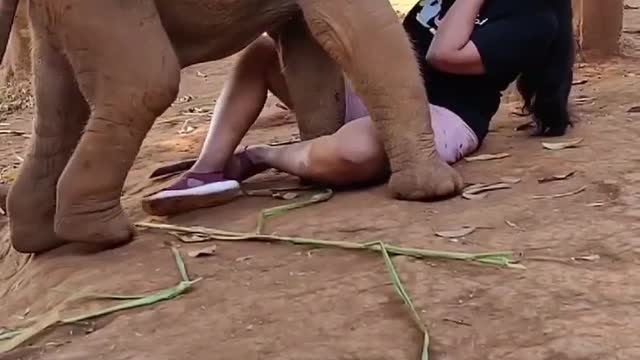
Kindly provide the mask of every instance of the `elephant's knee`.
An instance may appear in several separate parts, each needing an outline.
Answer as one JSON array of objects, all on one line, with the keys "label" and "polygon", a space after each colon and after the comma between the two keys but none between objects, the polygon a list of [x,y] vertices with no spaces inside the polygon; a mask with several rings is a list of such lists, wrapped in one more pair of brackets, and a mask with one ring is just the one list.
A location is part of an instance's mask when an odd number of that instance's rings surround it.
[{"label": "elephant's knee", "polygon": [[174,102],[178,95],[180,83],[180,70],[176,63],[175,67],[166,69],[166,73],[162,73],[156,76],[152,79],[146,81],[146,88],[143,94],[143,103],[145,108],[154,118],[161,115]]}]

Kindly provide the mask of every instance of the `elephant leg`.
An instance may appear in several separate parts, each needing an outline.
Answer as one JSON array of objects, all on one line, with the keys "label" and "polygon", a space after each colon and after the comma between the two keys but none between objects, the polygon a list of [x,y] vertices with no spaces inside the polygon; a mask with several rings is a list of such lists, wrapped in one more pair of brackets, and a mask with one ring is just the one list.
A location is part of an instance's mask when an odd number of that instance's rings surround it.
[{"label": "elephant leg", "polygon": [[34,22],[34,59],[38,60],[34,65],[34,83],[37,112],[34,122],[32,139],[19,173],[8,194],[7,204],[10,221],[11,240],[15,249],[21,252],[36,253],[46,251],[64,244],[54,233],[54,217],[56,205],[56,185],[81,135],[89,114],[89,108],[78,88],[71,68],[65,57],[56,49],[52,47],[50,42],[41,36],[39,24]]},{"label": "elephant leg", "polygon": [[275,37],[278,43],[282,66],[298,123],[301,139],[308,140],[335,133],[344,123],[345,102],[344,97],[345,90],[342,69],[324,50],[311,35],[303,18],[299,16],[292,20],[281,28]]},{"label": "elephant leg", "polygon": [[452,195],[462,188],[462,180],[458,173],[438,157],[435,148],[426,93],[411,44],[388,0],[325,0],[321,1],[299,0],[306,21],[313,35],[321,46],[341,65],[346,75],[351,81],[356,92],[361,96],[380,132],[390,163],[392,174],[389,186],[396,197],[409,200],[426,200]]},{"label": "elephant leg", "polygon": [[154,1],[59,0],[70,4],[65,8],[64,3],[56,7],[65,9],[64,16],[57,20],[63,24],[57,29],[77,77],[80,88],[91,105],[91,113],[84,133],[58,183],[55,231],[58,236],[68,241],[91,242],[107,247],[120,245],[133,239],[133,229],[122,208],[120,198],[125,180],[146,135],[156,118],[168,108],[177,96],[180,78],[180,67],[171,43],[162,25]]}]

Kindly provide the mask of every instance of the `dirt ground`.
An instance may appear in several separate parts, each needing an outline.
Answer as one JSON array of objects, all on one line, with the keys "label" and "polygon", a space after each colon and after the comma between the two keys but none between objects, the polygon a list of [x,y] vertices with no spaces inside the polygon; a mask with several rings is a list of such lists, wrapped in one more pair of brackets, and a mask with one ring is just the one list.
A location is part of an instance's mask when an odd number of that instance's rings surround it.
[{"label": "dirt ground", "polygon": [[[332,200],[270,220],[266,230],[280,234],[362,242],[381,240],[404,246],[470,252],[509,250],[524,254],[526,270],[501,269],[454,262],[395,259],[399,272],[431,334],[432,360],[596,360],[640,360],[639,330],[640,278],[640,157],[640,114],[627,111],[639,105],[640,49],[640,10],[626,9],[623,56],[602,64],[580,65],[576,78],[587,82],[575,86],[573,97],[576,125],[565,139],[585,138],[580,147],[558,151],[543,150],[540,140],[513,129],[524,121],[511,114],[513,103],[503,106],[480,153],[510,153],[509,159],[457,164],[467,182],[492,182],[506,176],[523,179],[511,189],[493,192],[481,200],[454,199],[436,203],[408,203],[391,200],[383,186],[337,194]],[[297,360],[326,359],[400,360],[418,359],[422,338],[392,287],[380,255],[285,245],[254,243],[218,243],[217,256],[186,259],[190,276],[203,278],[189,294],[157,305],[119,313],[78,325],[58,327],[1,359],[113,359],[142,359]],[[4,217],[0,216],[0,327],[13,328],[56,307],[75,291],[135,294],[176,285],[179,276],[166,242],[177,242],[173,236],[144,230],[131,245],[92,255],[67,247],[30,260],[9,250]],[[231,64],[232,59],[185,69],[180,97],[191,95],[191,101],[174,105],[154,126],[127,181],[123,202],[134,220],[146,220],[139,203],[142,196],[167,184],[149,181],[148,176],[156,166],[196,155],[208,127],[208,114],[190,113],[210,110]],[[171,223],[251,231],[259,210],[282,203],[281,199],[243,198],[226,206],[198,211],[168,219]],[[260,121],[245,140],[246,144],[290,138],[296,132],[291,120]],[[0,165],[3,169],[18,163],[28,139],[0,133]],[[9,124],[1,128],[29,131],[33,110],[28,108],[0,121]],[[250,182],[253,187],[295,184],[295,179],[271,172]],[[473,226],[482,228],[458,241],[437,237],[434,231]],[[65,307],[65,316],[105,306],[111,302],[82,302]],[[586,185],[581,194],[554,199],[536,199],[532,196],[567,193]],[[540,184],[536,179],[576,171],[568,180]],[[181,245],[183,253],[204,245]],[[278,112],[272,98],[266,112]],[[571,257],[590,256],[588,261],[571,261]],[[640,6],[640,0],[630,0],[627,5]],[[195,129],[179,134],[188,125]]]}]

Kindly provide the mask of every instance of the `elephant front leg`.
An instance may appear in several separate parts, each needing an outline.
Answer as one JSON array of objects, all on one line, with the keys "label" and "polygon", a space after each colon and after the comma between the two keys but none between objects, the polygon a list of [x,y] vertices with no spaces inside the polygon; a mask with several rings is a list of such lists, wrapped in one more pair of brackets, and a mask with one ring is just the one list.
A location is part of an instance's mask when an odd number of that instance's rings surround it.
[{"label": "elephant front leg", "polygon": [[118,1],[84,0],[71,2],[73,6],[67,6],[59,31],[82,91],[92,108],[88,123],[79,143],[58,183],[55,222],[55,233],[65,240],[96,243],[106,247],[119,245],[132,239],[132,228],[122,208],[120,200],[124,182],[145,137],[156,118],[167,109],[177,96],[180,74],[177,57],[164,30],[153,1]]},{"label": "elephant front leg", "polygon": [[54,233],[54,216],[56,204],[56,185],[80,137],[87,120],[89,112],[88,106],[79,90],[70,66],[67,61],[57,50],[50,46],[50,42],[44,37],[39,24],[34,21],[34,58],[39,60],[34,64],[34,84],[37,112],[34,121],[32,139],[19,173],[8,194],[7,204],[10,221],[11,240],[15,249],[21,252],[36,253],[46,251],[64,244]]},{"label": "elephant front leg", "polygon": [[392,174],[389,186],[396,197],[409,200],[428,200],[456,194],[462,188],[462,179],[456,171],[439,158],[436,152],[427,98],[418,66],[411,44],[388,0],[322,0],[299,0],[307,23],[313,35],[323,47],[343,68],[347,76],[352,82],[355,91],[361,96],[380,132],[390,163]]},{"label": "elephant front leg", "polygon": [[274,37],[278,43],[283,71],[298,123],[301,139],[308,140],[322,136],[334,134],[344,123],[345,101],[344,81],[341,68],[324,50],[311,35],[302,17],[301,16],[294,19],[278,30]]}]

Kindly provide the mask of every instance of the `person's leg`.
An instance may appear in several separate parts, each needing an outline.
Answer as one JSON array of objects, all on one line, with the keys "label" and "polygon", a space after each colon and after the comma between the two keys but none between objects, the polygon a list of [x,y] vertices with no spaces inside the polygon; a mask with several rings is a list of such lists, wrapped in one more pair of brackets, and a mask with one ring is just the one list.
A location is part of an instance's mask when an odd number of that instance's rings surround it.
[{"label": "person's leg", "polygon": [[309,141],[288,145],[275,147],[260,145],[251,147],[246,150],[247,155],[255,164],[267,167],[271,167],[314,182],[337,186],[353,185],[381,180],[388,174],[387,158],[381,140],[371,119],[367,116],[349,122],[332,135],[322,137]]},{"label": "person's leg", "polygon": [[200,173],[222,172],[237,146],[258,117],[264,106],[269,90],[288,107],[292,107],[289,97],[284,76],[282,75],[275,43],[270,37],[262,36],[248,47],[243,53],[235,66],[216,103],[209,130],[200,155],[190,172]]},{"label": "person's leg", "polygon": [[238,60],[216,103],[209,131],[198,159],[193,166],[172,185],[167,188],[144,199],[142,205],[146,212],[153,215],[165,215],[223,203],[235,198],[240,193],[240,186],[233,173],[249,168],[254,172],[255,167],[245,155],[241,154],[230,161],[236,148],[249,129],[256,120],[264,105],[269,90],[291,109],[291,103],[285,81],[282,75],[275,43],[270,37],[262,36],[245,49]]},{"label": "person's leg", "polygon": [[[339,186],[352,185],[382,180],[388,173],[388,162],[382,143],[375,126],[369,117],[365,116],[354,120],[348,116],[346,125],[332,135],[301,143],[278,147],[272,147],[261,145],[247,149],[246,154],[255,164],[265,167],[271,167],[316,182]],[[476,150],[480,144],[476,135],[460,117],[448,109],[430,104],[431,117],[437,151],[440,157],[449,164],[455,163]],[[366,109],[358,97],[347,88],[347,113],[356,116],[366,114]]]}]

